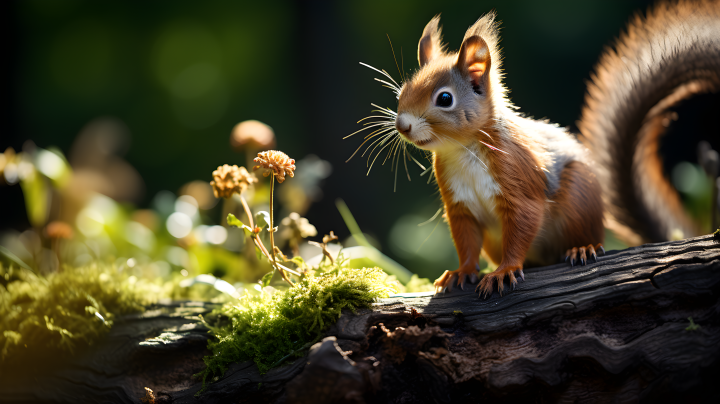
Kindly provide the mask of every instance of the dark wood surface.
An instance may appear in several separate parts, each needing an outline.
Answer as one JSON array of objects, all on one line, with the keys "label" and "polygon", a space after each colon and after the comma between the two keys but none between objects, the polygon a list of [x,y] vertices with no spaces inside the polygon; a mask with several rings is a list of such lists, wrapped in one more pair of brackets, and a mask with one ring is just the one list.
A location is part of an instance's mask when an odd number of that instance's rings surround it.
[{"label": "dark wood surface", "polygon": [[[160,306],[140,316],[130,316],[118,322],[105,339],[72,357],[36,358],[0,368],[0,402],[139,402],[147,386],[155,391],[158,402],[238,402],[347,403],[476,402],[719,402],[716,377],[720,369],[720,239],[710,235],[681,241],[652,244],[610,253],[587,266],[558,265],[525,270],[526,281],[504,295],[481,299],[471,289],[434,296],[383,299],[372,309],[346,314],[327,333],[332,337],[315,346],[308,355],[260,376],[254,364],[234,364],[222,379],[210,385],[206,392],[195,398],[200,385],[190,376],[200,370],[208,336],[204,328],[196,324],[197,314],[210,311],[211,305],[185,302]],[[689,316],[700,328],[690,330]]]}]

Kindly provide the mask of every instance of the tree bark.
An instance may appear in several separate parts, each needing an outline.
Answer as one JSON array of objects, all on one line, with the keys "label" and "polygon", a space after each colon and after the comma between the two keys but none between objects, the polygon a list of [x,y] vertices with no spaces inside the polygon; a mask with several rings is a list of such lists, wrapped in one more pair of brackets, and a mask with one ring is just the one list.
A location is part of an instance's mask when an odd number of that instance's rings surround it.
[{"label": "tree bark", "polygon": [[585,266],[558,265],[525,270],[525,280],[514,290],[482,300],[472,289],[433,296],[397,297],[381,300],[372,309],[344,314],[327,333],[329,337],[314,346],[307,356],[260,375],[252,363],[233,364],[223,378],[209,385],[207,391],[195,397],[201,386],[191,375],[203,369],[202,356],[206,354],[207,331],[196,323],[197,314],[211,310],[209,304],[177,303],[119,321],[106,338],[73,357],[35,359],[0,368],[0,402],[139,402],[147,387],[154,391],[156,402],[193,403],[197,402],[382,403],[569,402],[718,402],[720,395],[714,383],[720,371],[720,239],[711,235],[681,241],[652,244],[610,253]]}]

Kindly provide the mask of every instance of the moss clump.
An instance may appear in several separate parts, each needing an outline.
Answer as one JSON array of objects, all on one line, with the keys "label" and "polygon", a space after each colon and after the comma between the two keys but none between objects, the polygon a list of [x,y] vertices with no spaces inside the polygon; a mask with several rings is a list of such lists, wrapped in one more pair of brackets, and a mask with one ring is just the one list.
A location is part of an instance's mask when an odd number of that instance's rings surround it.
[{"label": "moss clump", "polygon": [[218,313],[230,318],[230,324],[210,328],[217,340],[208,343],[213,355],[204,358],[207,368],[199,374],[203,379],[203,383],[223,374],[230,364],[251,359],[257,364],[260,372],[264,373],[290,356],[301,356],[304,349],[321,338],[323,331],[338,319],[343,309],[355,310],[364,307],[369,307],[377,298],[386,297],[395,292],[395,284],[386,282],[386,276],[380,268],[348,269],[336,264],[333,269],[325,272],[320,271],[304,276],[292,287],[285,291],[278,291],[271,296],[265,293],[253,296],[246,294],[239,302],[223,306]]},{"label": "moss clump", "polygon": [[101,268],[95,265],[78,268],[66,267],[63,271],[45,276],[39,276],[28,270],[0,265],[0,363],[17,354],[50,350],[72,351],[78,345],[92,343],[109,330],[115,315],[139,311],[150,302],[151,293],[132,277],[128,278],[120,274],[113,268]]}]

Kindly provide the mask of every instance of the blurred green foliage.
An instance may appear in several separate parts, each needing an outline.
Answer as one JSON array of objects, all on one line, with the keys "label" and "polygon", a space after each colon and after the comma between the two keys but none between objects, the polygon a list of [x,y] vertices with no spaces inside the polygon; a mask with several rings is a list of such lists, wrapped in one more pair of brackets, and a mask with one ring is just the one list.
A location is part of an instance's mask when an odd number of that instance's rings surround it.
[{"label": "blurred green foliage", "polygon": [[[220,163],[243,163],[244,158],[227,147],[230,130],[236,122],[256,118],[274,127],[280,148],[299,158],[311,152],[331,162],[336,172],[326,182],[325,197],[306,214],[322,235],[332,230],[343,236],[333,204],[337,196],[345,199],[365,231],[386,247],[396,243],[389,238],[397,220],[408,213],[425,222],[440,206],[435,188],[413,174],[413,182],[399,181],[397,193],[393,193],[393,176],[383,167],[366,177],[361,160],[343,163],[360,143],[340,138],[358,129],[355,122],[366,115],[372,102],[394,108],[396,102],[390,93],[372,81],[374,74],[357,63],[363,61],[398,76],[387,39],[389,35],[405,73],[416,69],[415,52],[420,32],[432,16],[441,12],[445,35],[451,49],[457,49],[465,29],[481,15],[495,8],[503,28],[504,64],[513,101],[532,117],[549,117],[562,125],[572,125],[579,115],[586,80],[601,51],[620,31],[633,12],[644,9],[650,1],[562,1],[541,3],[533,1],[460,1],[441,3],[428,1],[264,2],[233,1],[119,2],[65,1],[18,1],[13,8],[18,29],[18,43],[15,127],[19,130],[0,142],[18,147],[28,138],[44,148],[54,144],[67,153],[76,134],[89,120],[109,114],[128,124],[133,140],[126,157],[145,179],[146,193],[139,206],[147,206],[159,190],[175,190],[191,179],[209,180],[207,174]],[[425,276],[434,276],[456,266],[451,247],[434,256],[448,258],[442,262],[404,256],[399,245],[383,251],[407,267],[413,266]],[[427,243],[448,237],[441,224]],[[213,220],[219,222],[221,213],[215,210]]]}]

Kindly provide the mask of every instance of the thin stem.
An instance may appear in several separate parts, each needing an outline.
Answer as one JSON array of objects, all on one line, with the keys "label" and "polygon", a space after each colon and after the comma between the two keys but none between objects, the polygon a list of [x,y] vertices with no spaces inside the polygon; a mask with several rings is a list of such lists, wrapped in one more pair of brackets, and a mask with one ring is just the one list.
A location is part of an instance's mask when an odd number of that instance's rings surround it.
[{"label": "thin stem", "polygon": [[274,192],[275,174],[273,173],[271,178],[270,199],[270,226],[269,233],[270,231],[271,253],[273,266],[280,272],[284,280],[292,286],[293,284],[287,276],[284,270],[277,264],[275,255],[274,232],[275,231],[274,224]]},{"label": "thin stem", "polygon": [[242,194],[239,194],[240,199],[243,207],[248,218],[250,228],[254,229],[255,227],[253,219],[252,214],[246,201]]},{"label": "thin stem", "polygon": [[274,172],[271,178],[270,199],[270,230],[269,228],[270,236],[271,247],[270,251],[272,251],[273,264],[276,266],[276,260],[274,252],[275,247],[274,242],[274,211],[273,207],[274,203],[274,190],[275,176]]}]

